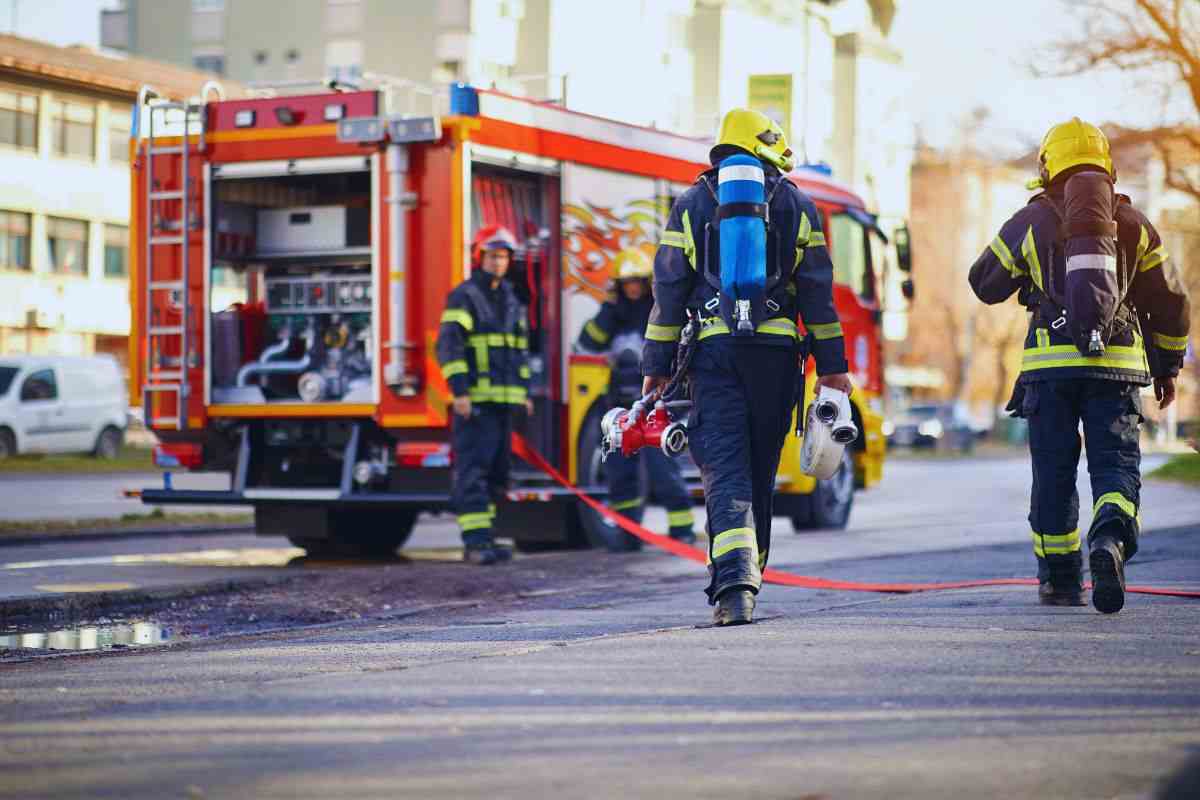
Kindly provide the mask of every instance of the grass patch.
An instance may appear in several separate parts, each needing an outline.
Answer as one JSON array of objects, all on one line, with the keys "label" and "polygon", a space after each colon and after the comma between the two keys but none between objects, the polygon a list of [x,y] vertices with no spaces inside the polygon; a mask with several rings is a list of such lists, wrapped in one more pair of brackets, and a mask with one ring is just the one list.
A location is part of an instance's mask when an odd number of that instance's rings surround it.
[{"label": "grass patch", "polygon": [[1152,478],[1196,484],[1200,484],[1200,453],[1188,453],[1175,456],[1162,466],[1150,473],[1148,477]]},{"label": "grass patch", "polygon": [[0,536],[15,534],[53,533],[102,530],[116,530],[151,527],[155,528],[182,525],[201,525],[206,524],[221,525],[242,524],[249,525],[253,523],[253,515],[249,513],[192,512],[167,514],[160,507],[145,513],[127,513],[117,518],[90,518],[67,520],[13,520],[0,522]]},{"label": "grass patch", "polygon": [[110,460],[99,459],[86,455],[47,455],[29,454],[14,456],[0,461],[0,473],[108,473],[156,471],[151,448],[123,447],[117,458]]}]

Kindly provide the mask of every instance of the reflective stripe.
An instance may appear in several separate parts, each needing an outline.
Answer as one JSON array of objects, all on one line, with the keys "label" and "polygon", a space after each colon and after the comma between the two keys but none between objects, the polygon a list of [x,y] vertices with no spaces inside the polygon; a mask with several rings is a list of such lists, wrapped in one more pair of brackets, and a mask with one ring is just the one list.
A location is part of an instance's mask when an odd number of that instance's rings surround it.
[{"label": "reflective stripe", "polygon": [[1044,288],[1042,270],[1033,233],[1033,228],[1031,224],[1029,227],[1022,243],[1021,250],[1023,256],[1031,271],[1031,277],[1036,286],[1040,289]]},{"label": "reflective stripe", "polygon": [[440,319],[440,323],[458,324],[465,330],[469,332],[474,329],[474,320],[468,311],[461,309],[445,309]]},{"label": "reflective stripe", "polygon": [[503,347],[518,349],[528,349],[528,337],[523,335],[508,333],[481,333],[468,336],[468,343],[477,348],[481,345],[498,348]]},{"label": "reflective stripe", "polygon": [[1098,270],[1117,273],[1116,258],[1107,254],[1090,253],[1074,255],[1066,259],[1066,270],[1067,274],[1080,270]]},{"label": "reflective stripe", "polygon": [[619,501],[611,504],[610,506],[613,510],[620,511],[641,506],[643,502],[641,498],[634,498],[634,499]]},{"label": "reflective stripe", "polygon": [[1146,253],[1144,257],[1140,258],[1138,264],[1138,271],[1143,272],[1147,271],[1162,264],[1168,258],[1168,254],[1164,246],[1161,245],[1152,251]]},{"label": "reflective stripe", "polygon": [[675,231],[667,230],[662,233],[659,243],[660,246],[676,247],[681,249],[685,249],[685,240],[682,231]]},{"label": "reflective stripe", "polygon": [[729,181],[744,180],[753,181],[761,184],[765,180],[763,168],[757,166],[746,164],[744,165],[733,165],[721,167],[718,171],[718,183],[720,184]]},{"label": "reflective stripe", "polygon": [[1019,277],[1025,274],[1016,264],[1011,252],[999,234],[997,235],[988,247],[1008,272],[1014,277]]},{"label": "reflective stripe", "polygon": [[689,212],[685,209],[682,215],[682,220],[684,240],[684,252],[692,269],[697,270],[696,257],[696,250]]},{"label": "reflective stripe", "polygon": [[1048,348],[1050,345],[1049,331],[1045,328],[1037,328],[1035,333],[1037,348],[1041,349]]},{"label": "reflective stripe", "polygon": [[477,512],[458,515],[457,519],[461,529],[465,531],[484,529],[490,528],[492,523],[492,515],[487,512]]},{"label": "reflective stripe", "polygon": [[1032,531],[1033,546],[1035,555],[1043,557],[1050,555],[1067,555],[1081,551],[1081,542],[1078,529],[1066,534],[1040,534]]},{"label": "reflective stripe", "polygon": [[743,527],[728,530],[716,535],[712,541],[711,557],[715,559],[736,549],[748,549],[755,551],[755,555],[757,559],[757,543],[755,533],[752,529]]},{"label": "reflective stripe", "polygon": [[[780,317],[765,321],[756,328],[756,333],[787,336],[795,338],[799,335],[796,324],[789,319]],[[701,340],[718,335],[725,335],[730,333],[729,328],[721,317],[711,317],[704,320],[702,329],[697,339]]]},{"label": "reflective stripe", "polygon": [[675,342],[679,340],[681,335],[682,326],[664,326],[653,324],[648,324],[646,329],[645,336],[648,340],[664,342]]},{"label": "reflective stripe", "polygon": [[458,359],[441,365],[441,372],[444,378],[448,379],[456,375],[464,374],[468,372],[468,366],[465,360]]},{"label": "reflective stripe", "polygon": [[1103,495],[1096,500],[1093,511],[1093,516],[1099,513],[1100,508],[1104,505],[1109,504],[1115,505],[1125,514],[1131,518],[1136,519],[1138,518],[1137,506],[1118,492],[1110,492]]},{"label": "reflective stripe", "polygon": [[817,340],[827,340],[843,336],[843,330],[840,322],[821,324],[806,324],[807,329],[812,333]]},{"label": "reflective stripe", "polygon": [[1158,333],[1152,333],[1152,340],[1155,345],[1163,349],[1178,351],[1186,351],[1189,340],[1187,336],[1180,337],[1176,337]]},{"label": "reflective stripe", "polygon": [[487,513],[489,516],[494,518],[496,516],[497,510],[496,504],[493,502],[489,503]]},{"label": "reflective stripe", "polygon": [[807,246],[810,242],[812,229],[811,223],[806,214],[802,213],[795,245],[799,247]]},{"label": "reflective stripe", "polygon": [[1027,348],[1023,354],[1021,371],[1026,372],[1044,369],[1067,367],[1087,368],[1089,367],[1114,368],[1146,372],[1148,367],[1142,347],[1110,346],[1103,357],[1086,357],[1073,345],[1054,345],[1056,346]]},{"label": "reflective stripe", "polygon": [[670,527],[679,527],[687,525],[690,526],[693,522],[693,515],[691,509],[668,512],[668,522]]},{"label": "reflective stripe", "polygon": [[527,388],[520,386],[492,386],[485,380],[481,380],[479,384],[469,389],[469,396],[472,402],[486,402],[506,404],[523,404],[528,396]]},{"label": "reflective stripe", "polygon": [[529,365],[521,365],[518,370],[518,376],[523,379],[529,379],[531,376],[531,371]]},{"label": "reflective stripe", "polygon": [[585,325],[584,329],[588,336],[599,344],[605,344],[609,341],[610,337],[594,320],[589,320]]},{"label": "reflective stripe", "polygon": [[1135,263],[1140,266],[1149,248],[1149,235],[1145,226],[1140,226],[1139,240],[1136,251]]}]

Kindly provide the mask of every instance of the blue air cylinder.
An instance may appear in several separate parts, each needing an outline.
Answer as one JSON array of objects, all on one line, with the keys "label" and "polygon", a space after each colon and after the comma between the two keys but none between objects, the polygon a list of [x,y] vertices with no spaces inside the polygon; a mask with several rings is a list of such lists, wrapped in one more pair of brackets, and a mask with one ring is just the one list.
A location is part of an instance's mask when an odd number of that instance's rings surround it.
[{"label": "blue air cylinder", "polygon": [[1070,177],[1065,188],[1064,236],[1065,240],[1065,297],[1070,334],[1077,347],[1084,355],[1099,356],[1105,352],[1108,336],[1121,299],[1117,263],[1117,227],[1114,221],[1115,195],[1112,181],[1106,173],[1083,172]]},{"label": "blue air cylinder", "polygon": [[720,252],[720,279],[722,293],[734,302],[735,324],[733,333],[743,335],[753,334],[754,328],[751,316],[751,304],[761,298],[765,290],[766,276],[766,218],[764,169],[756,157],[738,154],[722,160],[718,167],[718,209]]}]

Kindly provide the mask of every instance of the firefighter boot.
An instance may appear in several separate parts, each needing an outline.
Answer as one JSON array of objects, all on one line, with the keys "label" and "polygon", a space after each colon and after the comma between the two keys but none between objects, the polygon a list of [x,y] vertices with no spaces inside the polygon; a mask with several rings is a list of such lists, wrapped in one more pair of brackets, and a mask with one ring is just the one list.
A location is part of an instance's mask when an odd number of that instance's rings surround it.
[{"label": "firefighter boot", "polygon": [[753,613],[756,602],[755,594],[750,590],[743,587],[734,587],[724,592],[718,599],[714,613],[714,626],[727,626],[749,624],[753,623]]},{"label": "firefighter boot", "polygon": [[1083,595],[1083,587],[1080,579],[1077,577],[1070,581],[1054,579],[1040,582],[1038,592],[1039,600],[1042,605],[1057,606],[1085,606],[1086,602]]},{"label": "firefighter boot", "polygon": [[1110,535],[1101,534],[1091,543],[1089,560],[1093,583],[1092,604],[1099,611],[1106,614],[1117,613],[1123,608],[1125,597],[1124,558],[1123,545]]},{"label": "firefighter boot", "polygon": [[511,550],[489,541],[477,544],[472,544],[465,547],[463,557],[464,561],[476,565],[487,566],[511,560],[512,555]]}]

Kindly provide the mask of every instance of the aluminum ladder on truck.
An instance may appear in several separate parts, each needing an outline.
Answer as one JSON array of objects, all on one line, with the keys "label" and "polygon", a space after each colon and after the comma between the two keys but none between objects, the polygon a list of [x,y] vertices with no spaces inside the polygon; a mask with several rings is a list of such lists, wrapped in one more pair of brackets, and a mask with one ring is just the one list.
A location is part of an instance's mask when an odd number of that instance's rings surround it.
[{"label": "aluminum ladder on truck", "polygon": [[[145,423],[148,428],[187,429],[188,370],[192,360],[189,350],[189,236],[204,223],[191,209],[193,184],[189,167],[190,134],[197,130],[199,151],[205,150],[206,97],[213,90],[221,100],[224,92],[213,82],[207,82],[202,89],[200,102],[149,101],[160,96],[150,87],[142,86],[134,114],[134,139],[139,135],[138,126],[143,108],[147,113],[147,132],[145,144],[145,286],[144,293],[146,345],[143,368],[142,400]],[[157,188],[154,181],[155,157],[179,155],[173,189]],[[175,396],[175,415],[156,415],[150,398],[156,394],[170,394]],[[155,142],[156,115],[161,115],[159,129],[174,128],[169,135],[178,136],[179,144],[159,146]],[[161,203],[178,200],[182,211],[178,219],[169,219],[158,212]],[[172,325],[156,318],[158,312],[168,306],[179,308],[179,323]],[[163,277],[155,273],[156,263],[178,264],[178,275]],[[175,350],[178,354],[178,364],[169,364],[163,350]],[[156,293],[170,292],[168,303],[155,303]],[[173,112],[182,116],[182,129],[167,117]],[[172,342],[179,347],[164,346]]]}]

